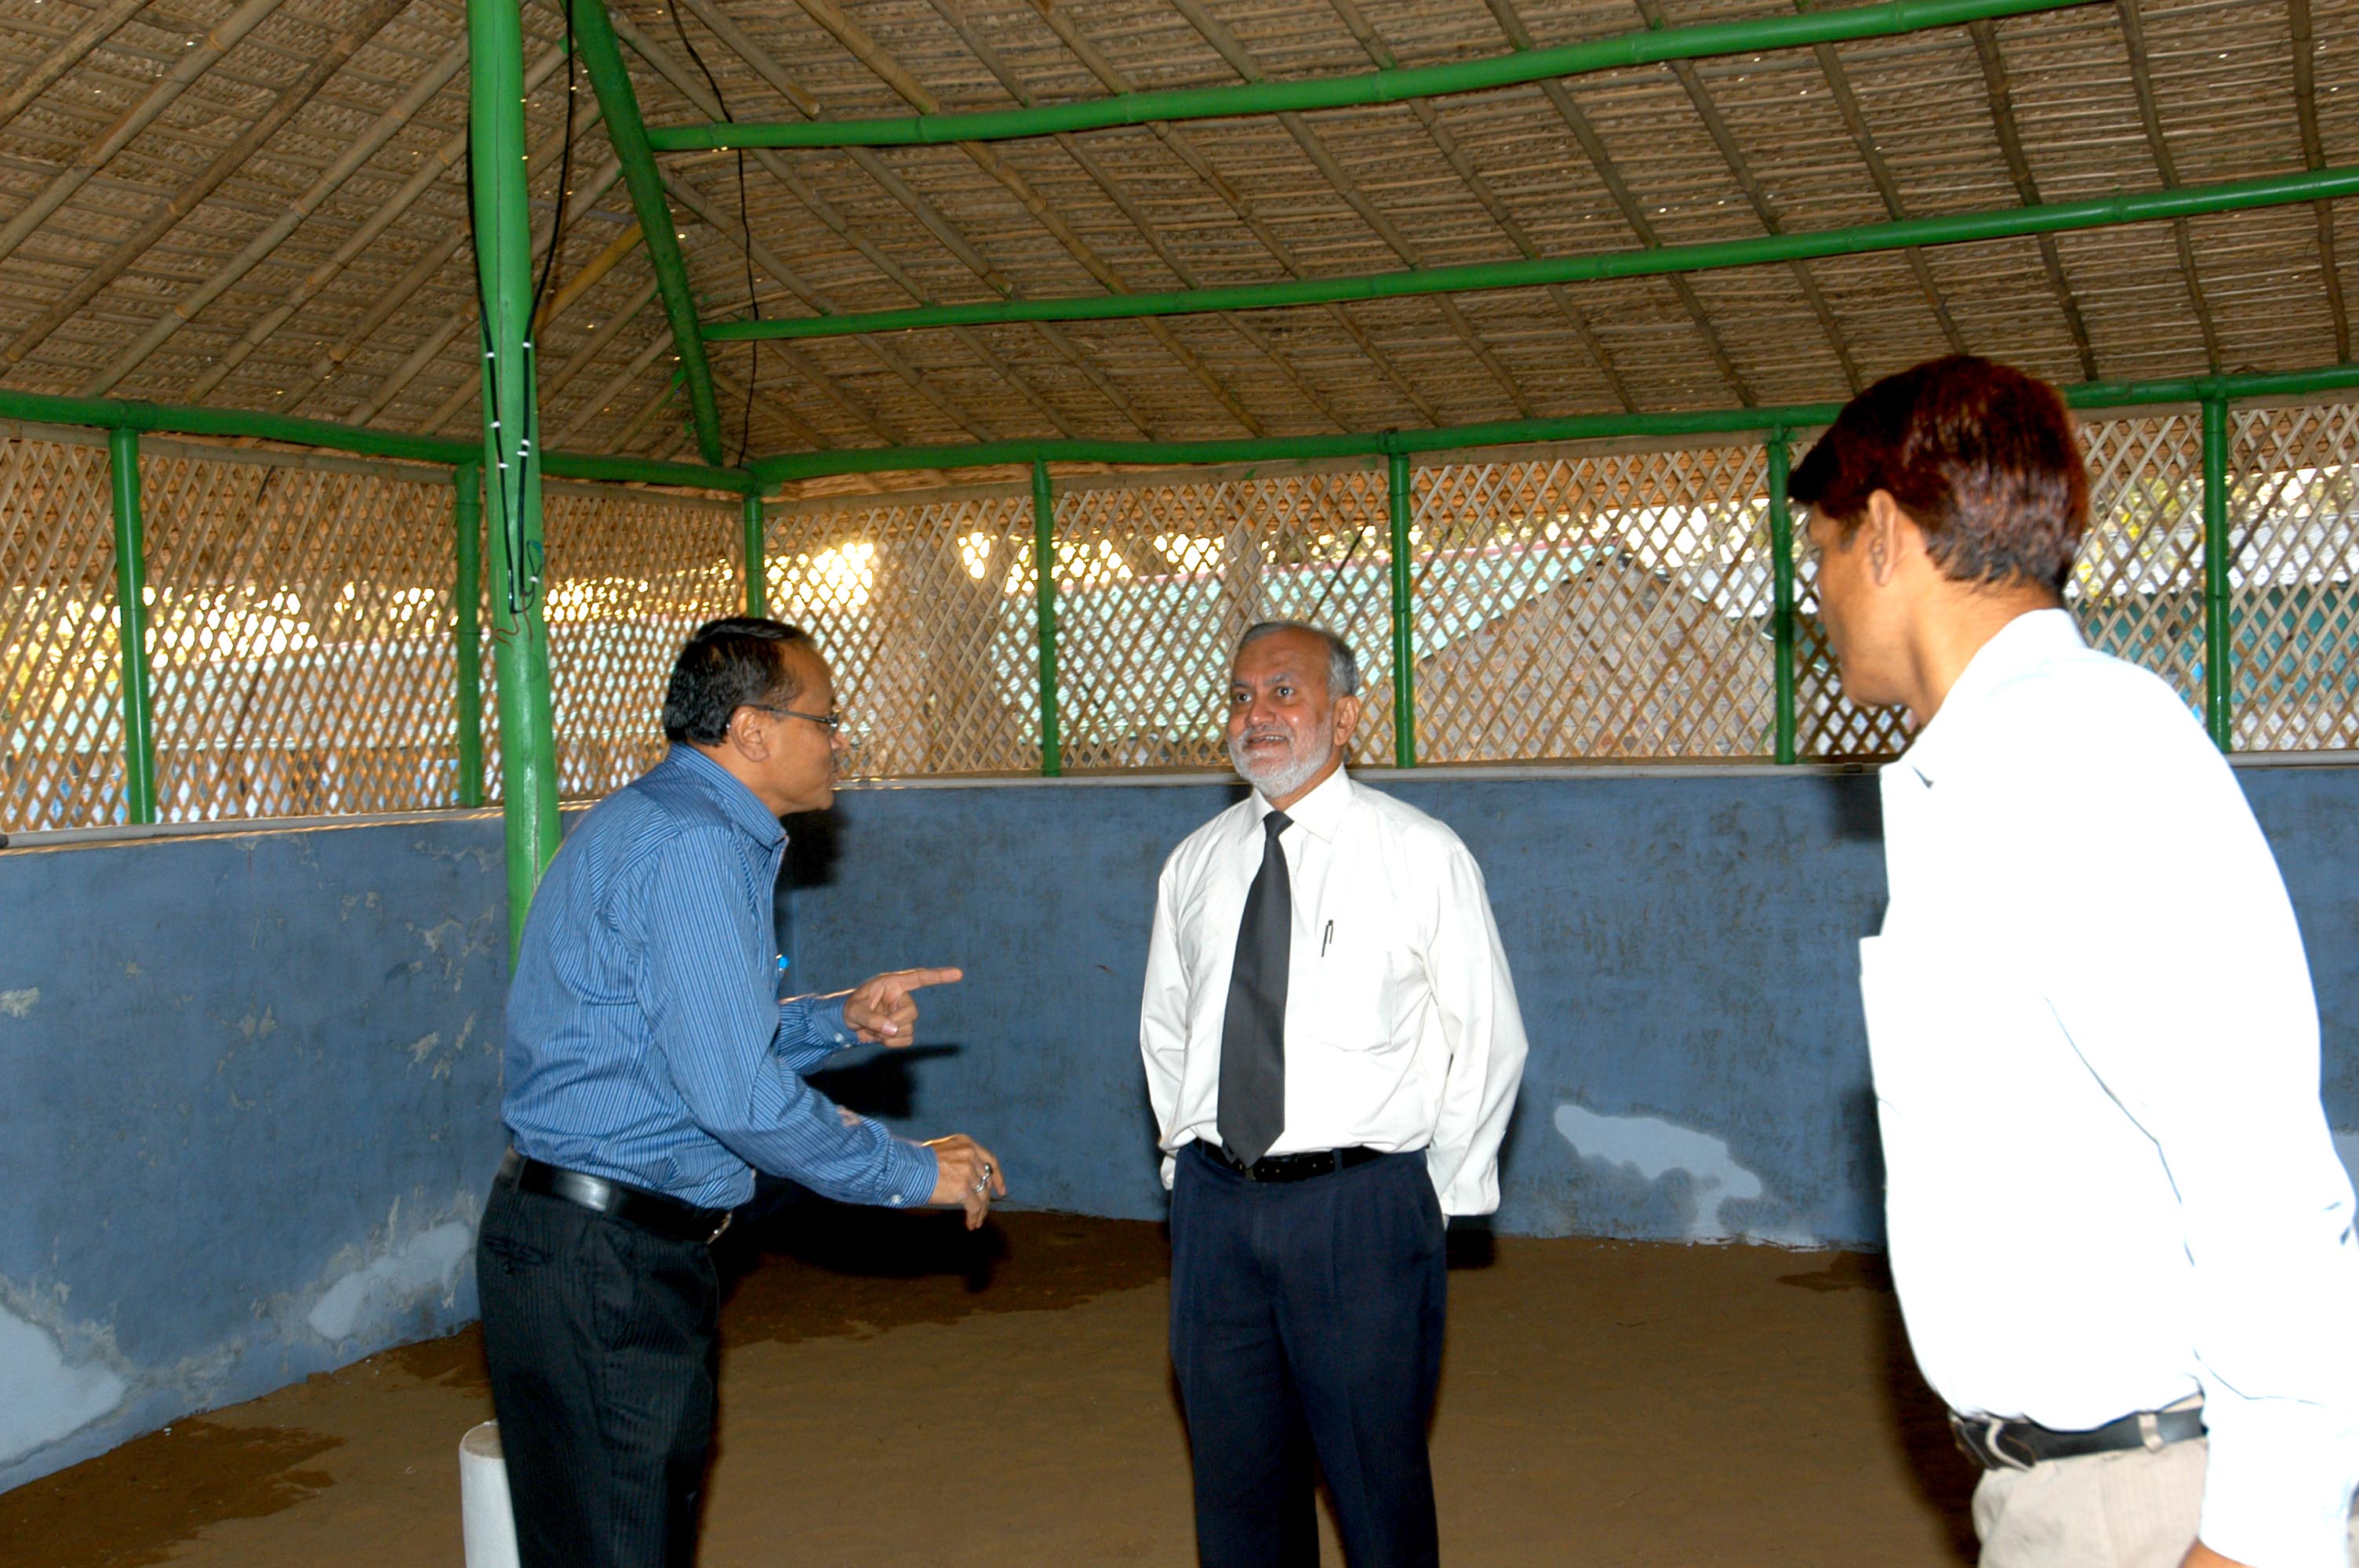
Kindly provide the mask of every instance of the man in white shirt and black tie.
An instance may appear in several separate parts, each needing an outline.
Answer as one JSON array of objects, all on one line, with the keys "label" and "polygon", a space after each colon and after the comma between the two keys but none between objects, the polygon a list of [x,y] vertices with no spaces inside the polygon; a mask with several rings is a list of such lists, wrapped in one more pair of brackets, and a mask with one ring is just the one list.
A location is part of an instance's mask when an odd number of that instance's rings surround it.
[{"label": "man in white shirt and black tie", "polygon": [[1354,1568],[1402,1568],[1438,1562],[1436,1514],[1425,1440],[1443,1347],[1446,1216],[1489,1213],[1497,1206],[1496,1158],[1527,1053],[1520,1016],[1478,867],[1447,826],[1350,779],[1342,765],[1362,708],[1353,652],[1330,631],[1268,622],[1245,633],[1234,663],[1226,729],[1232,762],[1256,792],[1182,841],[1161,873],[1141,1019],[1142,1051],[1172,1196],[1172,1353],[1191,1438],[1200,1560],[1210,1568],[1288,1568],[1317,1563],[1313,1461],[1327,1476],[1347,1557]]},{"label": "man in white shirt and black tie", "polygon": [[1984,1472],[1973,1507],[1985,1568],[2343,1568],[2353,1560],[2348,1509],[2359,1472],[2359,1264],[2352,1190],[2321,1108],[2319,1023],[2299,928],[2271,854],[2229,768],[2177,696],[2156,676],[2085,646],[2060,597],[2087,515],[2087,482],[2063,401],[2051,387],[1992,362],[1960,356],[1902,372],[1856,397],[1793,474],[1791,495],[1809,507],[1823,621],[1851,700],[1908,707],[1916,737],[1881,775],[1890,896],[1881,935],[1862,943],[1862,980],[1886,1159],[1891,1262],[1916,1358]]}]

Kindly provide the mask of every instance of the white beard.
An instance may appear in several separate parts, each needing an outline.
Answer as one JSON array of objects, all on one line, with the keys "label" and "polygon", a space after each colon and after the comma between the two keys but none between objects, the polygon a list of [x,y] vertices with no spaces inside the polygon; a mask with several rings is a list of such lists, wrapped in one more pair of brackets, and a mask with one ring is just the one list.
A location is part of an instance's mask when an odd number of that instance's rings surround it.
[{"label": "white beard", "polygon": [[1298,754],[1289,750],[1282,761],[1257,762],[1250,761],[1236,740],[1226,742],[1230,757],[1236,773],[1266,798],[1274,801],[1288,796],[1310,782],[1329,759],[1325,753]]}]

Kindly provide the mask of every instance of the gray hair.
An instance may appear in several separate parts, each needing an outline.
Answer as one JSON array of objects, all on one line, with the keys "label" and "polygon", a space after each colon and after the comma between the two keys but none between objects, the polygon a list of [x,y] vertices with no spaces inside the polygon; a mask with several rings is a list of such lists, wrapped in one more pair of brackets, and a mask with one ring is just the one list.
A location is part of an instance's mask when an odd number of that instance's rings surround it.
[{"label": "gray hair", "polygon": [[1250,626],[1239,639],[1238,653],[1259,640],[1284,633],[1303,633],[1321,642],[1328,654],[1328,680],[1330,699],[1359,694],[1359,672],[1356,657],[1351,646],[1337,633],[1322,626],[1294,621],[1265,621]]}]

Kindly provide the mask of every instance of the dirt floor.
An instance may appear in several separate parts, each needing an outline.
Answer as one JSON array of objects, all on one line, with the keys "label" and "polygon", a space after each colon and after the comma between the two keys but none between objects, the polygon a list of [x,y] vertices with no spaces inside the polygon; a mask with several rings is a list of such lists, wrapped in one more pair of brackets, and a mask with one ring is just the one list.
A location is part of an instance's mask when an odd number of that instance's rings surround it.
[{"label": "dirt floor", "polygon": [[[732,1232],[720,1438],[701,1555],[708,1567],[1192,1563],[1187,1450],[1165,1353],[1168,1252],[1158,1226],[1010,1212],[971,1237],[945,1215],[890,1216],[803,1202]],[[1909,1364],[1881,1261],[1846,1254],[1486,1237],[1454,1236],[1449,1347],[1433,1443],[1445,1558],[1454,1565],[1952,1564],[1972,1560],[1962,1540],[1969,1474]],[[158,1563],[453,1568],[461,1562],[457,1440],[491,1410],[473,1332],[394,1350],[240,1406],[207,1413],[0,1498],[0,1560],[27,1568]]]}]

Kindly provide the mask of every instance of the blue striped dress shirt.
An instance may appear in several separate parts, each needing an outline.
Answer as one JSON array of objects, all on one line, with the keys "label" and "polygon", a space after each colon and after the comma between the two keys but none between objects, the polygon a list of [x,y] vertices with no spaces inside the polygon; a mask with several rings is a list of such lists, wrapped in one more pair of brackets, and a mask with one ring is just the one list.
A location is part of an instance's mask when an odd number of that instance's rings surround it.
[{"label": "blue striped dress shirt", "polygon": [[787,838],[779,820],[716,762],[682,744],[647,773],[596,806],[570,834],[538,892],[527,921],[507,1005],[503,1119],[517,1152],[549,1164],[645,1188],[703,1208],[734,1208],[751,1197],[756,1167],[842,1201],[904,1207],[927,1202],[938,1178],[935,1154],[836,1107],[799,1076],[854,1041],[839,999],[777,999],[773,895]]}]

